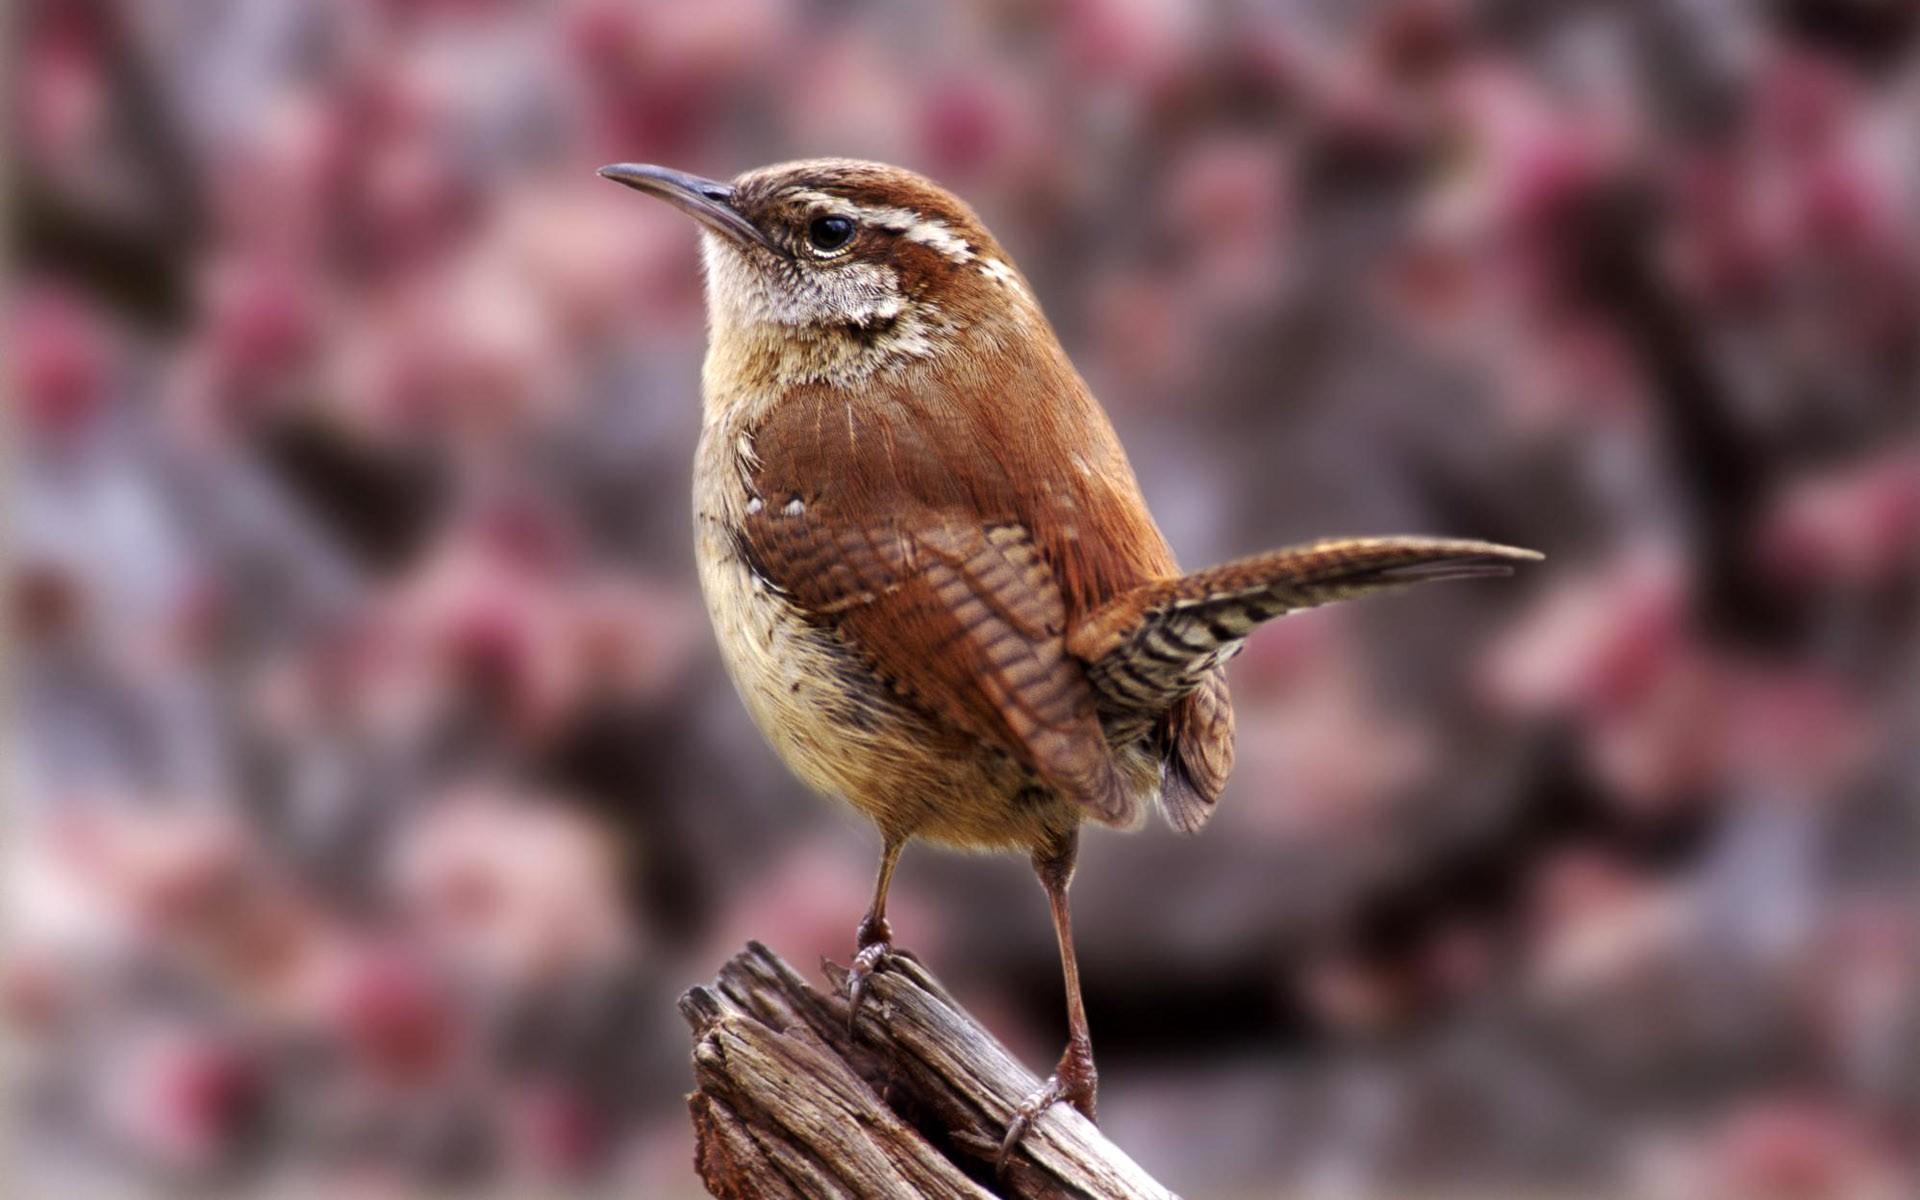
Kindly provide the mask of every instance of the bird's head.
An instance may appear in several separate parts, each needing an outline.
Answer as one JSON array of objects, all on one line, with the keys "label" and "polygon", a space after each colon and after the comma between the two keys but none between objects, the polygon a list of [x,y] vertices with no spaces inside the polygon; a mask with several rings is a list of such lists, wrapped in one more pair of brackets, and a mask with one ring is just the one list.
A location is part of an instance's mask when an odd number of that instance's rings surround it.
[{"label": "bird's head", "polygon": [[965,343],[970,332],[1038,315],[1024,280],[973,211],[952,193],[914,172],[884,164],[818,158],[759,168],[723,183],[644,163],[602,167],[600,175],[666,200],[702,223],[710,321],[716,343],[736,335],[776,346],[791,342],[798,363],[815,363],[821,375],[861,374],[939,355]]}]

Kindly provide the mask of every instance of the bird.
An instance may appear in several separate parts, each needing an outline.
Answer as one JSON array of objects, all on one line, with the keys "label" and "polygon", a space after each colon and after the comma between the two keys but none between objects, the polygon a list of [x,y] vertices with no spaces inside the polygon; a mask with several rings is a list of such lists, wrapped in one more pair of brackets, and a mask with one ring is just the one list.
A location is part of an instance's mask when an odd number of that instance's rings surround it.
[{"label": "bird", "polygon": [[698,576],[725,666],[755,723],[789,769],[814,791],[845,800],[878,827],[883,851],[846,980],[854,1023],[869,981],[895,952],[886,901],[899,857],[910,840],[1028,855],[1051,908],[1066,993],[1068,1042],[1049,1079],[1012,1112],[998,1158],[1002,1170],[1039,1115],[1062,1100],[1095,1119],[1097,1078],[1072,936],[1068,897],[1083,824],[1135,829],[1155,807],[1177,831],[1195,833],[1213,816],[1232,767],[1234,716],[1223,666],[1259,624],[1287,613],[1414,583],[1507,574],[1540,554],[1487,541],[1419,536],[1328,538],[1184,574],[1154,520],[1109,418],[1066,354],[1026,278],[969,205],[938,183],[902,167],[848,159],[807,159],[757,168],[724,182],[640,162],[603,166],[599,175],[665,201],[698,221],[709,327],[693,485]]}]

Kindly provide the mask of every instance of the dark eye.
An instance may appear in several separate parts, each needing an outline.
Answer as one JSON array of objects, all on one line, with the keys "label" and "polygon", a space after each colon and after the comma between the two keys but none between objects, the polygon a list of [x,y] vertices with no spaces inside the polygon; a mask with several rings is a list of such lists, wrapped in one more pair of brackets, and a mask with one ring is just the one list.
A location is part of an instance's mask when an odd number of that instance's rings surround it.
[{"label": "dark eye", "polygon": [[846,245],[854,235],[855,227],[853,220],[839,216],[822,216],[812,220],[807,229],[808,240],[815,249],[824,252],[836,250]]}]

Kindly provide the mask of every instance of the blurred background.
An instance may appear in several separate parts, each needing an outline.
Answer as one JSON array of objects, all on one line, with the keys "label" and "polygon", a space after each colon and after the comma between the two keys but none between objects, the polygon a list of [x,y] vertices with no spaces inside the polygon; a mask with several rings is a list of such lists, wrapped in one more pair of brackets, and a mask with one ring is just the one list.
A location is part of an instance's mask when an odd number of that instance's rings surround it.
[{"label": "blurred background", "polygon": [[[1233,663],[1240,767],[1205,836],[1091,834],[1074,896],[1107,1131],[1187,1197],[1626,1196],[1755,1200],[1913,1196],[1920,1188],[1920,96],[1914,6],[1870,0],[1547,2],[725,0],[649,5],[602,0],[26,0],[12,9],[9,565],[5,1020],[17,1195],[276,1189],[378,1197],[451,1190],[693,1197],[686,1038],[672,1001],[752,936],[802,965],[850,953],[878,848],[871,830],[783,773],[720,672],[691,569],[689,489],[703,329],[693,226],[592,173],[604,161],[651,160],[717,176],[805,154],[872,156],[923,169],[969,198],[1017,258],[1124,437],[1156,514],[1188,566],[1326,533],[1425,532],[1494,538],[1547,551],[1543,569],[1288,618]],[[1059,971],[1043,898],[1023,860],[909,850],[894,892],[896,932],[1035,1068],[1064,1036]]]}]

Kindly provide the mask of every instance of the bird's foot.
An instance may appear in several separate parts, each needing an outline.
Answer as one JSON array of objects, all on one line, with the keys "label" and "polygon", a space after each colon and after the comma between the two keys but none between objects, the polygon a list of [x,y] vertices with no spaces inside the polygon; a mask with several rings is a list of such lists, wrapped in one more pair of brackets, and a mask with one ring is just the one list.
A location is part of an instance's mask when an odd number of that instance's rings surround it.
[{"label": "bird's foot", "polygon": [[1097,1074],[1094,1067],[1090,1045],[1082,1040],[1069,1043],[1054,1071],[1042,1087],[1021,1103],[1009,1124],[996,1159],[996,1174],[1003,1177],[1014,1153],[1037,1119],[1052,1106],[1063,1101],[1068,1102],[1091,1121],[1096,1119]]},{"label": "bird's foot", "polygon": [[866,985],[873,975],[884,969],[886,960],[895,954],[891,942],[880,940],[862,944],[852,959],[846,977],[848,993],[848,1027],[850,1033],[857,1033],[858,1018],[863,1001],[868,994]]}]

